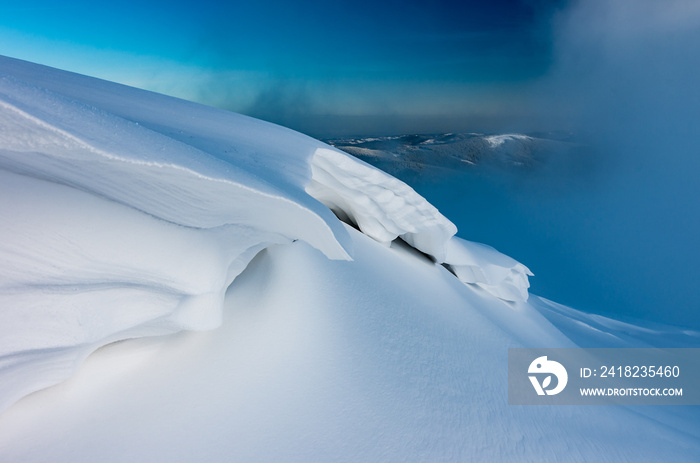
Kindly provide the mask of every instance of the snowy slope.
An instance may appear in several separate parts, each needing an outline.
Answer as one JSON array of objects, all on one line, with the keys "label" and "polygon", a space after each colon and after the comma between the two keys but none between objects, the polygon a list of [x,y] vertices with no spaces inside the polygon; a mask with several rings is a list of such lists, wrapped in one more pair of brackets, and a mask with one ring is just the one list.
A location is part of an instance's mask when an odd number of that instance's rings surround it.
[{"label": "snowy slope", "polygon": [[673,419],[651,418],[621,408],[509,407],[505,393],[507,348],[522,346],[575,346],[605,330],[623,345],[636,345],[636,337],[612,322],[585,319],[585,315],[536,297],[528,298],[528,268],[490,247],[456,238],[456,227],[406,184],[325,144],[277,126],[195,104],[6,58],[0,58],[0,410],[0,461],[304,461],[625,460],[692,459],[700,449],[697,428],[676,429]]},{"label": "snowy slope", "polygon": [[[74,379],[25,399],[0,417],[0,453],[9,461],[162,461],[603,461],[658,461],[659,457],[691,462],[699,448],[697,440],[625,409],[608,407],[509,407],[506,397],[506,348],[521,346],[513,332],[529,333],[527,344],[569,345],[523,303],[514,310],[498,300],[460,284],[447,271],[405,247],[386,248],[351,229],[355,261],[331,261],[302,242],[269,248],[254,259],[228,291],[223,327],[209,332],[190,332],[164,338],[148,338],[115,344],[94,353]],[[496,323],[493,313],[505,315]]]}]

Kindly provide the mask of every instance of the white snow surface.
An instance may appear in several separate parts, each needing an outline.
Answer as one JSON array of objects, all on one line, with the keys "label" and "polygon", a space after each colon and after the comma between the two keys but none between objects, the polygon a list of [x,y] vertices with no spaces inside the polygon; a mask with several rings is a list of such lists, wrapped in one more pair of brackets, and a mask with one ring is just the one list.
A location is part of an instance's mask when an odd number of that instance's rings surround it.
[{"label": "white snow surface", "polygon": [[399,180],[367,164],[329,147],[317,149],[311,159],[312,179],[306,191],[341,216],[355,223],[364,233],[380,242],[387,244],[400,237],[417,249],[432,256],[439,262],[445,262],[447,258],[447,246],[458,229],[434,207],[407,185]]},{"label": "white snow surface", "polygon": [[486,245],[479,243],[468,242],[458,237],[455,237],[448,242],[448,258],[446,262],[458,278],[465,283],[475,284],[498,298],[508,301],[528,300],[529,276],[533,276],[532,272],[524,265]]},{"label": "white snow surface", "polygon": [[[528,268],[488,246],[457,238],[455,226],[406,184],[327,145],[290,130],[225,111],[0,56],[0,461],[621,461],[693,460],[700,450],[696,421],[652,410],[643,413],[616,407],[514,407],[506,401],[507,348],[526,346],[569,347],[599,340],[631,347],[642,332],[645,345],[652,345],[657,328],[640,328],[590,316],[528,294]],[[665,331],[677,340],[699,334]]]},{"label": "white snow surface", "polygon": [[483,138],[489,143],[491,148],[495,148],[500,146],[509,141],[516,140],[530,140],[533,138],[526,135],[520,134],[500,134],[498,135],[487,136]]}]

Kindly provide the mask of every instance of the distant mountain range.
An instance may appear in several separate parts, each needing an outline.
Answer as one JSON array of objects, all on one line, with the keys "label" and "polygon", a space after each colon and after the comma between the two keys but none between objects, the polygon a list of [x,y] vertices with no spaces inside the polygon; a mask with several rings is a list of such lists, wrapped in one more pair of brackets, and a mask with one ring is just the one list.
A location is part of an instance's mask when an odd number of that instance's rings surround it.
[{"label": "distant mountain range", "polygon": [[325,141],[335,147],[355,156],[392,174],[421,173],[428,174],[446,170],[463,171],[467,168],[477,166],[487,166],[514,169],[533,169],[552,162],[561,162],[563,158],[568,158],[580,151],[581,145],[573,141],[570,135],[531,136],[517,133],[490,135],[474,133],[444,133],[425,135],[416,134],[384,137],[331,139]]}]

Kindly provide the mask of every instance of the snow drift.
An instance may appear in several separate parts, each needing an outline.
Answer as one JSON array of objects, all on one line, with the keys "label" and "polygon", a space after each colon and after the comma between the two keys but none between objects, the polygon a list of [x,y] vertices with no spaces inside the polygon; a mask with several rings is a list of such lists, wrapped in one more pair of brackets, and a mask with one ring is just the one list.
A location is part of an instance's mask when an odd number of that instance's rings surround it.
[{"label": "snow drift", "polygon": [[333,148],[284,128],[175,99],[4,58],[0,60],[0,166],[3,226],[0,247],[2,263],[0,350],[0,410],[29,393],[69,377],[88,354],[104,344],[133,337],[171,333],[185,329],[212,329],[220,324],[224,291],[259,251],[271,245],[303,240],[332,259],[349,259],[353,251],[346,230],[326,206],[386,246],[398,237],[440,262],[480,271],[455,270],[457,276],[507,300],[527,299],[527,268],[494,252],[486,260],[467,242],[453,238],[457,228],[406,184]]}]

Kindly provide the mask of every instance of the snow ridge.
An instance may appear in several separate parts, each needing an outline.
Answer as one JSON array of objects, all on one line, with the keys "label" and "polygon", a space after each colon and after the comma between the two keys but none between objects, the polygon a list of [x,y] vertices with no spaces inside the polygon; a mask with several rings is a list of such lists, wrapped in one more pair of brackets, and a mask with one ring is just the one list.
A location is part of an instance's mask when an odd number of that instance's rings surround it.
[{"label": "snow ridge", "polygon": [[[235,164],[224,162],[201,150],[122,118],[53,94],[3,80],[4,87],[11,92],[9,97],[0,86],[0,102],[2,109],[0,132],[0,167],[16,172],[65,184],[106,197],[173,223],[196,228],[210,228],[235,223],[281,231],[295,239],[304,239],[331,258],[350,258],[340,243],[347,242],[344,230],[334,224],[322,208],[308,206],[292,199],[292,192],[272,185]],[[21,109],[3,100],[19,100],[25,108]],[[253,202],[258,206],[254,211],[248,206]],[[129,188],[123,187],[126,179],[130,181]]]},{"label": "snow ridge", "polygon": [[496,297],[508,301],[528,300],[529,277],[533,275],[526,266],[486,245],[467,241],[454,236],[457,231],[456,226],[442,215],[438,210],[406,184],[384,172],[334,149],[318,148],[311,159],[312,179],[306,191],[336,213],[340,218],[356,225],[363,233],[388,246],[394,240],[400,237],[410,245],[433,258],[436,262],[445,264],[462,282],[475,285]]},{"label": "snow ridge", "polygon": [[494,250],[455,238],[456,227],[408,185],[381,171],[317,141],[272,124],[166,97],[6,58],[0,57],[0,336],[0,412],[25,395],[69,378],[89,354],[105,344],[124,339],[214,328],[220,324],[223,299],[227,288],[263,248],[302,240],[332,259],[352,259],[352,242],[346,229],[331,211],[357,225],[365,234],[386,245],[399,237],[434,260],[447,266],[462,280],[505,300],[527,299],[527,268]]},{"label": "snow ridge", "polygon": [[456,226],[448,220],[433,206],[406,184],[373,167],[336,150],[328,148],[318,148],[311,159],[312,179],[306,191],[339,215],[357,224],[361,231],[376,240],[387,245],[399,236],[417,249],[433,257],[439,262],[445,262],[447,241],[457,232]]}]

